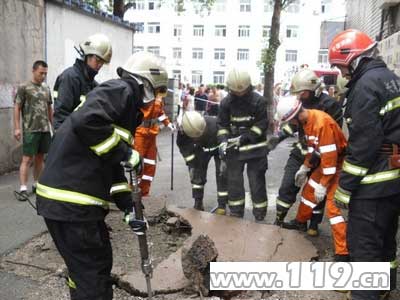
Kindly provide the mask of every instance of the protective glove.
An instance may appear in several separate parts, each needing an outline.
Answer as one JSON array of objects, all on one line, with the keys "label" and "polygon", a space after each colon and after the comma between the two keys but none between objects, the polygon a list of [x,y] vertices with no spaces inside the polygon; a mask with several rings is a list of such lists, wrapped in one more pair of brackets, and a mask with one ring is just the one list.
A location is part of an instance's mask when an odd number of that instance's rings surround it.
[{"label": "protective glove", "polygon": [[124,223],[130,226],[135,234],[138,235],[143,235],[148,228],[148,224],[146,219],[142,220],[139,220],[135,218],[135,216],[134,212],[125,211],[124,220],[123,218]]},{"label": "protective glove", "polygon": [[219,146],[218,150],[220,159],[223,160],[226,158],[226,153],[228,145],[228,143],[226,142],[222,142]]},{"label": "protective glove", "polygon": [[173,123],[169,123],[167,127],[171,130],[171,133],[175,133],[177,129],[176,128]]},{"label": "protective glove", "polygon": [[295,178],[295,185],[298,187],[300,187],[306,182],[307,178],[307,174],[310,170],[310,168],[309,168],[303,164],[297,172],[296,171]]},{"label": "protective glove", "polygon": [[317,184],[314,188],[314,193],[315,199],[317,202],[321,202],[325,199],[327,191],[327,188],[324,186],[320,184]]},{"label": "protective glove", "polygon": [[129,148],[128,152],[125,158],[121,163],[121,164],[125,169],[127,171],[136,171],[137,174],[140,174],[142,172],[142,168],[143,162],[141,157],[138,151]]},{"label": "protective glove", "polygon": [[268,152],[269,152],[275,149],[280,142],[280,138],[277,136],[272,136],[272,137],[268,139],[267,146],[267,148]]},{"label": "protective glove", "polygon": [[341,209],[348,209],[349,204],[351,196],[351,192],[343,189],[344,188],[338,187],[334,195],[334,199],[335,203],[336,206]]}]

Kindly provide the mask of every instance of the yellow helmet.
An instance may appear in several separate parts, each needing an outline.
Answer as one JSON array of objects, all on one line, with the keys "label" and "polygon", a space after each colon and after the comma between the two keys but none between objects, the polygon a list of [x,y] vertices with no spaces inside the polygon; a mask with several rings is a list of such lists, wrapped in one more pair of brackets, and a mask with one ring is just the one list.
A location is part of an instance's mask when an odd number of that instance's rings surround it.
[{"label": "yellow helmet", "polygon": [[233,68],[228,74],[227,76],[227,80],[226,82],[228,89],[234,92],[241,93],[248,89],[250,87],[251,83],[251,78],[248,72],[237,68]]},{"label": "yellow helmet", "polygon": [[204,118],[199,112],[195,111],[188,111],[183,114],[181,127],[184,133],[188,136],[192,138],[198,138],[202,136],[206,128],[206,122]]},{"label": "yellow helmet", "polygon": [[90,36],[84,41],[79,45],[84,55],[84,56],[91,55],[95,55],[99,57],[106,63],[110,63],[112,55],[112,46],[110,41],[106,35],[98,33]]},{"label": "yellow helmet", "polygon": [[130,56],[124,66],[118,68],[117,72],[120,77],[124,71],[125,71],[133,75],[136,75],[149,81],[154,90],[161,87],[167,87],[168,81],[168,74],[166,70],[165,65],[162,59],[149,52],[136,52]]},{"label": "yellow helmet", "polygon": [[292,77],[290,92],[295,94],[306,90],[312,91],[316,91],[321,85],[321,81],[318,77],[315,72],[309,69],[302,69],[294,75],[293,79]]}]

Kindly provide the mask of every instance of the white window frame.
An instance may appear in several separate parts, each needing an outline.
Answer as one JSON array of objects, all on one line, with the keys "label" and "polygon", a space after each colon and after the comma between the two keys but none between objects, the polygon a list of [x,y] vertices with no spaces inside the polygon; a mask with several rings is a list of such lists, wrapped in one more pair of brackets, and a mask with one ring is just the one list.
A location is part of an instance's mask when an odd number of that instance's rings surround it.
[{"label": "white window frame", "polygon": [[238,0],[240,1],[239,4],[239,11],[242,12],[246,13],[251,12],[251,0]]},{"label": "white window frame", "polygon": [[318,54],[318,63],[321,64],[328,64],[328,49],[319,49]]},{"label": "white window frame", "polygon": [[267,25],[263,25],[262,30],[262,37],[268,39],[270,38],[271,30],[271,26]]},{"label": "white window frame", "polygon": [[225,72],[223,71],[214,71],[213,74],[213,83],[216,84],[224,84],[225,82]]},{"label": "white window frame", "polygon": [[136,34],[140,34],[144,33],[145,29],[145,25],[144,22],[138,22],[135,24],[141,24],[140,28],[143,30],[136,30],[140,27],[136,25],[135,26],[135,34],[138,33]]},{"label": "white window frame", "polygon": [[243,37],[241,38],[246,37],[250,37],[250,25],[239,25],[238,28],[238,37]]},{"label": "white window frame", "polygon": [[192,73],[192,79],[191,81],[193,86],[198,86],[204,82],[202,82],[203,80],[203,72],[199,70],[193,70]]},{"label": "white window frame", "polygon": [[178,60],[182,59],[182,48],[180,47],[176,47],[172,48],[172,56],[174,60]]},{"label": "white window frame", "polygon": [[264,12],[272,12],[274,7],[274,1],[270,0],[264,0]]},{"label": "white window frame", "polygon": [[135,10],[145,10],[145,0],[136,0],[133,2],[133,6]]},{"label": "white window frame", "polygon": [[161,28],[160,22],[148,22],[148,33],[151,34],[160,34]]},{"label": "white window frame", "polygon": [[286,28],[286,38],[293,39],[298,38],[299,36],[299,26],[293,25],[288,25]]},{"label": "white window frame", "polygon": [[222,37],[226,37],[226,25],[215,25],[215,36]]},{"label": "white window frame", "polygon": [[226,0],[215,0],[214,4],[213,9],[214,10],[217,12],[225,12],[226,10]]},{"label": "white window frame", "polygon": [[152,53],[157,56],[160,56],[160,47],[158,46],[148,46],[147,49],[148,52]]},{"label": "white window frame", "polygon": [[182,73],[181,70],[172,70],[172,74],[174,79],[176,79],[180,82],[182,77]]},{"label": "white window frame", "polygon": [[[159,10],[160,8],[160,0],[148,0],[148,10]],[[153,8],[150,8],[152,2],[153,6]]]},{"label": "white window frame", "polygon": [[202,60],[204,56],[204,49],[202,48],[192,48],[192,59],[195,60]]},{"label": "white window frame", "polygon": [[285,51],[285,61],[288,62],[293,62],[293,63],[297,62],[298,55],[298,51],[296,50],[289,49]]},{"label": "white window frame", "polygon": [[183,26],[180,24],[175,24],[174,27],[173,31],[173,35],[174,37],[178,37],[182,36],[182,30]]},{"label": "white window frame", "polygon": [[225,61],[225,48],[214,48],[214,60],[223,61]]},{"label": "white window frame", "polygon": [[240,61],[248,61],[249,59],[249,51],[250,53],[249,49],[239,48],[237,51],[237,60]]},{"label": "white window frame", "polygon": [[144,51],[144,47],[142,46],[134,46],[133,51],[133,53]]},{"label": "white window frame", "polygon": [[204,25],[193,25],[193,36],[202,37],[204,36]]}]

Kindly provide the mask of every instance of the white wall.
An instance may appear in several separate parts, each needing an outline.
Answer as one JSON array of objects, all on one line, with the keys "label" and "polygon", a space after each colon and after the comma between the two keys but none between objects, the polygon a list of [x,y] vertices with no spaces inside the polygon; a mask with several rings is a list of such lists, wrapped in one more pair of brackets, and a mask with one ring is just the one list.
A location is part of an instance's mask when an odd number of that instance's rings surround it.
[{"label": "white wall", "polygon": [[115,24],[103,19],[99,19],[58,4],[47,2],[46,9],[46,18],[47,32],[46,36],[47,44],[47,60],[49,65],[48,82],[52,89],[57,76],[66,68],[70,66],[74,63],[77,54],[73,46],[78,46],[84,39],[93,34],[98,33],[102,33],[108,36],[112,42],[113,52],[111,63],[103,66],[96,78],[97,81],[100,82],[117,77],[116,68],[122,65],[132,53],[133,32],[131,29]]}]

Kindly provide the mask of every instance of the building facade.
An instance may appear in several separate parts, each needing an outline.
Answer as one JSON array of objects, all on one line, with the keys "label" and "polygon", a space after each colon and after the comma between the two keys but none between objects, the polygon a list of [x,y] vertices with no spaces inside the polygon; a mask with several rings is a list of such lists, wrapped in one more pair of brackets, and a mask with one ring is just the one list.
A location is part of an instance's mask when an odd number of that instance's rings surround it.
[{"label": "building facade", "polygon": [[[245,67],[250,73],[254,84],[264,81],[260,62],[262,50],[268,45],[270,26],[273,10],[273,0],[216,0],[210,13],[193,4],[193,1],[186,1],[184,13],[178,13],[174,5],[161,4],[156,0],[136,0],[132,8],[125,15],[125,19],[136,23],[138,30],[135,35],[135,51],[145,50],[152,52],[165,58],[169,72],[183,83],[190,83],[196,86],[201,83],[208,84],[224,83],[227,73],[232,66]],[[288,82],[301,64],[307,64],[311,67],[319,67],[318,61],[320,46],[320,25],[331,8],[323,5],[323,0],[295,0],[282,14],[280,36],[281,45],[278,50],[276,68],[276,82]]]}]

